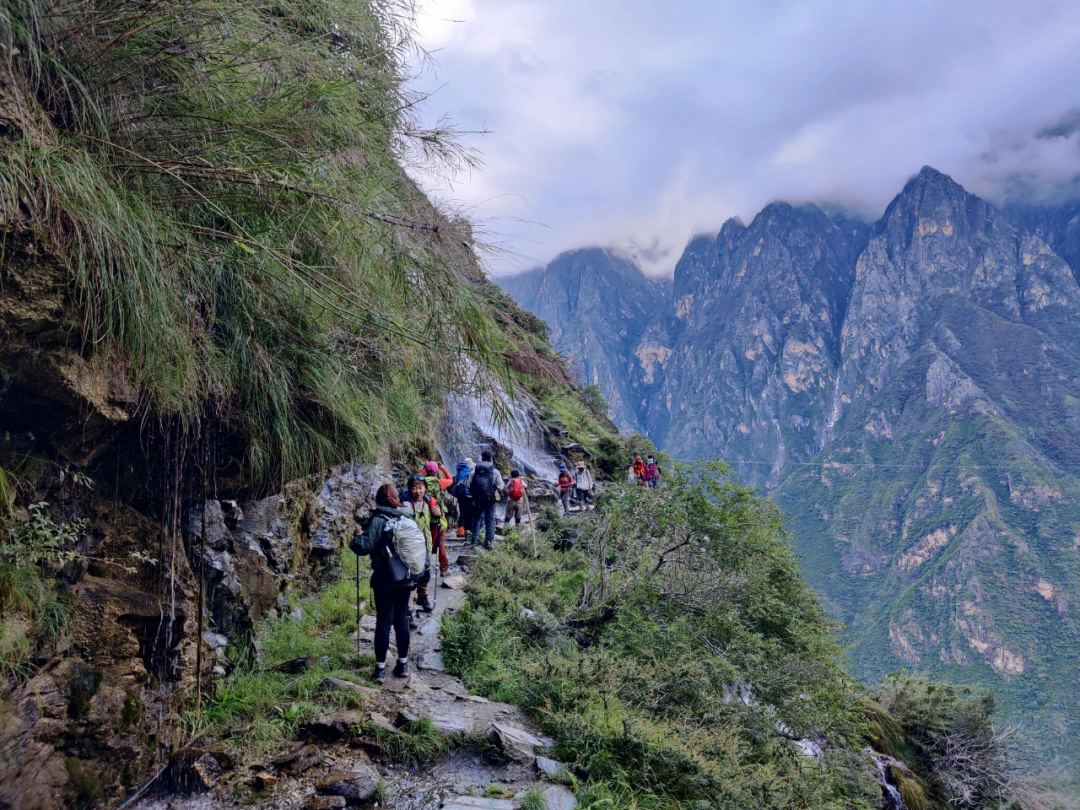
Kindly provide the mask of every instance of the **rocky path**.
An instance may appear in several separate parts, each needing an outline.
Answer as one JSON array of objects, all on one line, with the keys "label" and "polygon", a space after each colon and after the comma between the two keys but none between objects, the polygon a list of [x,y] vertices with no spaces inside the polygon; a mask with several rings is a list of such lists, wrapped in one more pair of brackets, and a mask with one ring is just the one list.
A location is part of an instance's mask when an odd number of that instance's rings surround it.
[{"label": "rocky path", "polygon": [[[343,680],[327,679],[323,687],[355,693],[359,707],[317,716],[303,726],[302,739],[266,763],[223,763],[219,752],[204,753],[192,766],[212,789],[197,795],[158,798],[135,805],[138,810],[232,810],[241,806],[298,810],[325,810],[376,805],[403,810],[514,810],[520,806],[522,794],[542,792],[548,810],[570,810],[577,804],[571,792],[559,783],[563,767],[544,755],[551,745],[519,707],[471,695],[459,679],[444,672],[440,632],[443,617],[463,604],[468,562],[474,551],[452,542],[448,548],[453,567],[440,585],[434,613],[420,616],[420,626],[412,635],[410,676],[401,679],[389,676],[382,688],[373,688]],[[409,765],[387,755],[401,733],[425,717],[448,744],[449,752],[429,762]],[[359,629],[361,653],[370,653],[375,617],[364,616]]]}]

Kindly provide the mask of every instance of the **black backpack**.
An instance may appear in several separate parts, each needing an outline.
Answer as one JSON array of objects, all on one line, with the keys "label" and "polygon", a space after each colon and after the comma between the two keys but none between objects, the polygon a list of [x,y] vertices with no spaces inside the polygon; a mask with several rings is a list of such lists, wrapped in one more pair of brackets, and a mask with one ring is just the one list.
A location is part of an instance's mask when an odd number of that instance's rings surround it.
[{"label": "black backpack", "polygon": [[497,487],[493,467],[486,463],[480,463],[475,469],[470,489],[470,494],[475,501],[486,504],[495,501],[497,496]]}]

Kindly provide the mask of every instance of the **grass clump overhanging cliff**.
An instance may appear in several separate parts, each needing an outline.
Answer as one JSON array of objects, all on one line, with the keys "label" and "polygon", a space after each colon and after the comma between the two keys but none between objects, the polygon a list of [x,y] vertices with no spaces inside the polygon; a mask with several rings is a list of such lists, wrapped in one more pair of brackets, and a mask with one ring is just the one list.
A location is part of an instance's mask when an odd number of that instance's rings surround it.
[{"label": "grass clump overhanging cliff", "polygon": [[4,0],[0,5],[0,150],[0,231],[12,252],[52,263],[67,277],[80,350],[133,383],[147,411],[196,426],[212,414],[236,437],[252,481],[279,483],[344,459],[371,457],[393,436],[403,444],[426,434],[445,390],[476,383],[476,369],[487,369],[508,384],[538,375],[565,378],[563,364],[546,349],[541,330],[515,307],[507,308],[476,266],[469,224],[441,214],[412,183],[403,166],[433,164],[452,168],[470,156],[455,147],[447,129],[423,130],[412,113],[418,100],[407,89],[411,56],[408,4],[384,0],[246,3],[235,0],[170,0],[152,4],[74,0]]},{"label": "grass clump overhanging cliff", "polygon": [[[909,689],[903,707],[885,689],[875,703],[845,671],[837,630],[805,583],[785,542],[778,510],[723,472],[679,477],[657,490],[615,486],[605,494],[597,512],[576,521],[540,513],[537,556],[528,532],[515,534],[500,550],[479,557],[471,569],[467,606],[446,621],[444,657],[469,686],[483,695],[524,705],[556,741],[555,753],[579,776],[578,795],[589,807],[880,807],[883,795],[867,745],[890,757],[889,770],[912,798],[925,797],[924,807],[993,807],[1013,799],[1022,780],[999,768],[1002,781],[985,780],[965,796],[940,778],[924,741],[953,724],[956,705],[923,701]],[[992,728],[986,703],[968,714],[983,731]],[[884,726],[897,731],[896,744],[888,748],[879,732]],[[974,735],[967,742],[980,745],[993,737]]]}]

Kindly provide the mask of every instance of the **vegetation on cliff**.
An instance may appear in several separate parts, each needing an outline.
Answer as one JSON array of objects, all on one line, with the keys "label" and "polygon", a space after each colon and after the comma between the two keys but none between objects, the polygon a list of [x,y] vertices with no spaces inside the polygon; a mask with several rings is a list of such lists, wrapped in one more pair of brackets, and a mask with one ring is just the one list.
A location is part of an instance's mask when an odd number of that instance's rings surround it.
[{"label": "vegetation on cliff", "polygon": [[561,363],[535,334],[539,326],[487,283],[476,265],[468,223],[439,213],[410,180],[403,166],[468,162],[447,128],[420,129],[412,112],[418,100],[406,87],[411,46],[406,5],[392,2],[180,0],[151,4],[73,0],[6,0],[0,8],[4,55],[0,88],[0,228],[15,249],[4,262],[14,268],[19,251],[56,264],[66,276],[81,351],[135,385],[141,406],[192,427],[212,414],[238,435],[245,467],[255,481],[278,483],[348,458],[372,457],[388,437],[424,437],[444,391],[476,380],[476,369],[487,369],[509,384],[518,374],[565,377]]}]

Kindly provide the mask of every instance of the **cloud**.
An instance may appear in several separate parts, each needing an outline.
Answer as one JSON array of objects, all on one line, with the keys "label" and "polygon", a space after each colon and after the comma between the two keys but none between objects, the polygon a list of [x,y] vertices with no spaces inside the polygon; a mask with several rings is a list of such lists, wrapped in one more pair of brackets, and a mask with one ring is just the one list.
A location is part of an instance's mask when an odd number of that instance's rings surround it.
[{"label": "cloud", "polygon": [[715,232],[730,215],[748,219],[772,199],[830,201],[877,215],[911,174],[928,163],[976,191],[994,195],[1022,175],[1030,188],[1066,187],[1080,171],[1080,118],[1071,79],[1080,73],[1080,3],[1052,0],[1042,3],[913,0],[907,3],[793,2],[752,3],[681,0],[660,4],[647,0],[428,0],[418,21],[419,37],[439,62],[420,89],[440,88],[423,110],[432,122],[447,113],[465,130],[488,130],[473,143],[482,151],[484,167],[447,185],[428,177],[423,181],[440,196],[458,200],[483,220],[492,239],[511,247],[488,258],[496,275],[548,260],[561,250],[598,243],[635,254],[652,273],[670,272],[689,236],[701,231]]}]

